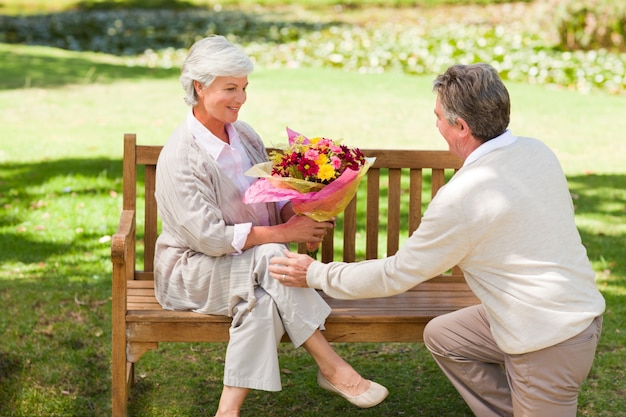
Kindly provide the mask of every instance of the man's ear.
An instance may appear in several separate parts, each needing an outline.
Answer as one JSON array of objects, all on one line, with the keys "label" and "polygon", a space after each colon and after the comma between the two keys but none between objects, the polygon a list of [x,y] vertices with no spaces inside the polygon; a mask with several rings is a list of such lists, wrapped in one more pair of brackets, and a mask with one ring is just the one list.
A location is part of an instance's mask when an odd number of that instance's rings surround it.
[{"label": "man's ear", "polygon": [[458,119],[457,117],[457,123],[460,133],[462,133],[464,135],[471,135],[471,131],[468,124],[467,123],[464,119],[459,117]]},{"label": "man's ear", "polygon": [[463,118],[459,117],[457,119],[457,123],[460,129],[463,130],[468,128],[467,124]]}]

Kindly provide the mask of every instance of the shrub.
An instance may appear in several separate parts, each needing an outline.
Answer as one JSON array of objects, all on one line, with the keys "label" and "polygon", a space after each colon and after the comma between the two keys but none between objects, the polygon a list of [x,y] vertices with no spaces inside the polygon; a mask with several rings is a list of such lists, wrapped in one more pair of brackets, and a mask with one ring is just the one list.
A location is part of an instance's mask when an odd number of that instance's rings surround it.
[{"label": "shrub", "polygon": [[560,40],[561,46],[569,50],[587,50],[603,48],[626,51],[626,2],[622,0],[553,0],[555,11],[556,24]]},{"label": "shrub", "polygon": [[0,42],[53,46],[70,50],[99,52],[118,55],[133,55],[140,54],[149,49],[158,50],[169,48],[188,48],[196,40],[213,33],[235,36],[239,42],[245,43],[251,40],[282,43],[296,39],[308,31],[315,30],[317,26],[304,23],[274,22],[264,20],[253,14],[237,11],[181,10],[158,9],[154,10],[134,9],[122,9],[118,10],[103,10],[75,11],[27,16],[0,16]]}]

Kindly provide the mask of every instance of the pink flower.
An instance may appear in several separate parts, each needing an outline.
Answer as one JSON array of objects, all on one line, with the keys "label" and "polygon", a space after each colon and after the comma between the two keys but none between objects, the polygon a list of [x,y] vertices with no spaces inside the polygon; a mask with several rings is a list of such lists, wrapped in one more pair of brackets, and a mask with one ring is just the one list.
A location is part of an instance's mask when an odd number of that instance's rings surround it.
[{"label": "pink flower", "polygon": [[340,146],[333,143],[329,146],[329,147],[332,152],[338,154],[340,154],[344,152],[343,148]]},{"label": "pink flower", "polygon": [[304,157],[309,159],[311,160],[315,160],[317,159],[319,155],[319,151],[316,149],[308,148],[304,154]]}]

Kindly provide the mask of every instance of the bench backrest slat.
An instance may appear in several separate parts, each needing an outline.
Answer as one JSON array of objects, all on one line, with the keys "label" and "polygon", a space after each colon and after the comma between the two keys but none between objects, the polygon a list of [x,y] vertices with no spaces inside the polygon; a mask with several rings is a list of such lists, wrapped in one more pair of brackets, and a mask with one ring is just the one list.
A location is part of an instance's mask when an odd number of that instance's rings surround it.
[{"label": "bench backrest slat", "polygon": [[[359,193],[366,192],[364,213],[357,203],[357,198],[353,199],[340,217],[343,225],[342,247],[340,259],[349,262],[357,260],[358,244],[365,239],[365,259],[372,259],[395,254],[399,248],[402,239],[409,236],[419,225],[422,214],[424,184],[430,172],[432,197],[445,182],[447,175],[460,168],[462,161],[447,151],[424,151],[402,150],[361,149],[369,157],[376,157],[376,161],[370,169],[365,180],[366,186],[360,188]],[[156,200],[154,195],[156,165],[162,146],[136,145],[135,134],[126,134],[124,148],[125,155],[124,162],[123,206],[125,210],[142,210],[136,204],[146,204],[143,208],[144,218],[136,218],[138,235],[143,234],[143,248],[143,271],[134,271],[136,279],[151,279],[152,275],[143,272],[152,272],[155,246],[159,230]],[[320,258],[324,263],[337,259],[333,233],[328,233],[325,238],[320,251]],[[381,255],[379,248],[381,232],[381,223],[386,223],[386,247]],[[138,187],[142,181],[139,177],[143,171],[143,195],[138,195]],[[387,191],[387,198],[381,198],[380,193],[383,189]],[[303,253],[306,249],[304,245],[299,245],[298,250]],[[408,235],[400,236],[403,231],[408,231]],[[365,228],[364,236],[358,229]],[[139,258],[141,254],[132,254]],[[408,185],[402,184],[408,180]],[[408,218],[403,221],[403,216]]]},{"label": "bench backrest slat", "polygon": [[372,167],[367,175],[367,195],[366,199],[367,203],[366,214],[366,244],[365,259],[373,259],[377,257],[378,249],[378,241],[380,214],[379,208],[380,186],[380,169],[377,167]]},{"label": "bench backrest slat", "polygon": [[157,206],[155,194],[156,184],[156,165],[145,165],[145,196],[146,200],[145,213],[145,231],[144,240],[150,243],[145,245],[144,250],[144,270],[149,271],[153,271],[153,267],[155,250],[155,245],[157,237],[157,226],[158,222],[157,215]]},{"label": "bench backrest slat", "polygon": [[423,173],[422,169],[411,169],[409,175],[410,182],[409,187],[409,235],[417,229],[421,221],[422,207],[423,177]]},{"label": "bench backrest slat", "polygon": [[390,168],[388,172],[388,200],[387,209],[387,254],[395,254],[399,248],[401,209],[401,197],[402,185],[401,187],[402,171],[398,168]]}]

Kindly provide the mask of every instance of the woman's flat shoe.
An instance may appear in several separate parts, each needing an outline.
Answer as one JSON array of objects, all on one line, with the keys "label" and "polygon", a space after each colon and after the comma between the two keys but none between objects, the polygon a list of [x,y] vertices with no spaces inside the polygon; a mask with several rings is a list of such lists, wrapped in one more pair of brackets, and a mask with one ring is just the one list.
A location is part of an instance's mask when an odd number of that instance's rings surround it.
[{"label": "woman's flat shoe", "polygon": [[328,391],[340,395],[354,405],[361,408],[369,408],[377,405],[383,401],[388,395],[388,390],[383,386],[373,381],[369,381],[370,385],[369,389],[357,396],[352,396],[343,392],[332,384],[318,371],[317,379],[319,386]]}]

